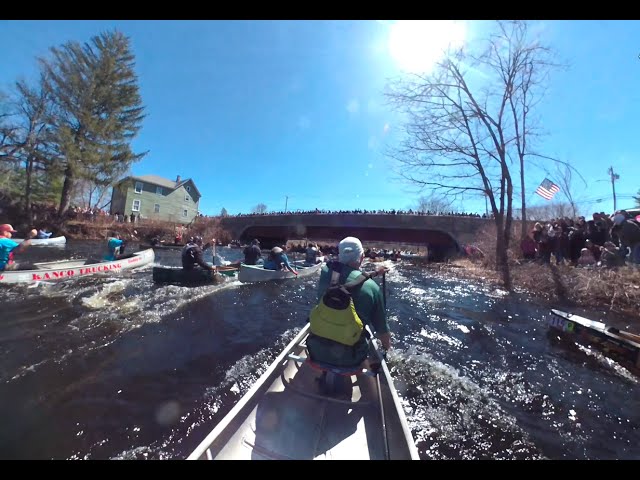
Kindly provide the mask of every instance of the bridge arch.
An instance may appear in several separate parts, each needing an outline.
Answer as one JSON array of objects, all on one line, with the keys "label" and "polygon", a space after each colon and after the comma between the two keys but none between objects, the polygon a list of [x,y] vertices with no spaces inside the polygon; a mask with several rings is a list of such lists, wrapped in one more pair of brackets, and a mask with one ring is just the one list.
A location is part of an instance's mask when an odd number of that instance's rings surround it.
[{"label": "bridge arch", "polygon": [[415,245],[427,245],[437,261],[459,253],[461,244],[471,243],[480,229],[488,226],[490,221],[475,217],[376,214],[284,214],[282,215],[252,215],[222,218],[222,227],[229,231],[235,238],[245,242],[255,238],[260,239],[265,248],[292,240],[307,238],[311,240],[339,240],[347,236],[355,236],[368,243],[405,243]]},{"label": "bridge arch", "polygon": [[329,227],[311,226],[307,227],[279,226],[249,226],[242,233],[238,239],[246,243],[257,237],[265,249],[276,245],[283,244],[288,240],[301,239],[332,241],[339,242],[343,237],[354,236],[358,238],[365,244],[384,243],[406,243],[414,245],[422,245],[427,246],[434,261],[441,260],[458,252],[460,248],[455,238],[446,232],[435,230],[391,229],[376,227]]}]

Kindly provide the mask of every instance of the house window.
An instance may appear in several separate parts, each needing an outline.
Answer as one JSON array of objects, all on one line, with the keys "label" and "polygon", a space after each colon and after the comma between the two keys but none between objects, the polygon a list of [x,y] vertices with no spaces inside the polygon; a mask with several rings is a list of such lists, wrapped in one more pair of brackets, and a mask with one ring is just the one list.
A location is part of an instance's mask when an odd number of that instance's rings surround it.
[{"label": "house window", "polygon": [[160,213],[160,204],[156,203],[154,206],[154,213]]},{"label": "house window", "polygon": [[189,185],[185,187],[187,192],[190,192],[190,186]]},{"label": "house window", "polygon": [[141,193],[143,188],[143,183],[137,181],[135,184],[135,193]]},{"label": "house window", "polygon": [[191,197],[187,194],[185,194],[184,202],[185,200],[185,202],[189,202],[190,198]]},{"label": "house window", "polygon": [[140,211],[141,201],[136,199],[137,200],[133,200],[132,209],[133,212],[138,212]]},{"label": "house window", "polygon": [[183,212],[183,217],[187,217],[188,216],[188,212],[187,209],[184,209]]},{"label": "house window", "polygon": [[163,188],[159,186],[157,186],[156,189],[156,194],[159,195],[163,195]]}]

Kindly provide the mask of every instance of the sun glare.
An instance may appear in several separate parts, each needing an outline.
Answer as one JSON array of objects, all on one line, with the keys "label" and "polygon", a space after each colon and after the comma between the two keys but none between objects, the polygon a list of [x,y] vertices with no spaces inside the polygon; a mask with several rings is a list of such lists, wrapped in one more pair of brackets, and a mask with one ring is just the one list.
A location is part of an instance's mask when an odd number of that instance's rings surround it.
[{"label": "sun glare", "polygon": [[390,25],[389,29],[388,47],[390,55],[401,70],[417,73],[428,73],[437,61],[441,59],[447,48],[452,47],[459,47],[463,45],[466,35],[466,27],[463,22],[446,20],[411,20],[409,21],[397,21]]}]

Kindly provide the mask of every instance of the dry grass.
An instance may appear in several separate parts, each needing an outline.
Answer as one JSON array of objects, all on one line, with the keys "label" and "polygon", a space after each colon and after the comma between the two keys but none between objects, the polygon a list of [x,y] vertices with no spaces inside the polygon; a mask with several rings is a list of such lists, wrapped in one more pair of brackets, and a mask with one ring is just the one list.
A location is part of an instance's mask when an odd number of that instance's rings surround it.
[{"label": "dry grass", "polygon": [[514,274],[517,278],[516,284],[530,291],[538,293],[551,292],[558,300],[567,300],[584,307],[604,307],[611,311],[640,317],[640,270],[630,266],[615,269],[599,268],[578,268],[567,266],[528,264],[513,269]]},{"label": "dry grass", "polygon": [[[588,308],[601,308],[640,319],[640,269],[628,266],[616,269],[596,268],[577,268],[564,265],[544,265],[536,263],[511,264],[512,281],[514,288],[544,299],[577,305]],[[448,264],[442,264],[435,268],[461,277],[485,281],[497,287],[502,285],[500,274],[480,262],[475,262],[468,259],[460,259]]]},{"label": "dry grass", "polygon": [[[628,265],[617,269],[597,268],[578,268],[565,265],[545,265],[523,261],[520,249],[520,223],[516,222],[512,231],[508,255],[513,287],[543,298],[586,307],[605,308],[611,311],[640,318],[640,270]],[[453,262],[462,267],[457,269],[464,275],[474,278],[481,278],[497,285],[501,285],[501,277],[495,270],[495,227],[491,226],[478,235],[476,245],[485,253],[484,257],[471,261],[466,259]]]}]

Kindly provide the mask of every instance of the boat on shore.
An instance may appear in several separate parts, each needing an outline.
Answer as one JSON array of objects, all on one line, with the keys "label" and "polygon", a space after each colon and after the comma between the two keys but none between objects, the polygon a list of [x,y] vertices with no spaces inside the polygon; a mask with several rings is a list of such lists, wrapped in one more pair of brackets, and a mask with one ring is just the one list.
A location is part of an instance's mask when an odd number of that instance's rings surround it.
[{"label": "boat on shore", "polygon": [[53,282],[68,280],[108,272],[116,272],[137,268],[151,263],[156,259],[152,249],[136,252],[114,261],[105,261],[101,262],[93,260],[81,259],[38,263],[32,264],[35,268],[31,270],[9,270],[0,272],[0,284],[35,284],[42,281]]},{"label": "boat on shore", "polygon": [[308,358],[305,342],[311,325],[307,323],[258,380],[189,456],[189,460],[208,460],[219,459],[242,460],[254,459],[301,460],[324,459],[399,460],[418,460],[419,456],[385,360],[375,344],[376,340],[371,341],[370,367],[353,372],[335,372],[314,364]]},{"label": "boat on shore", "polygon": [[319,263],[312,265],[302,263],[292,264],[293,267],[297,270],[298,274],[297,276],[291,272],[285,269],[279,271],[264,269],[263,265],[248,265],[241,263],[238,275],[238,280],[244,283],[248,283],[304,277],[312,275],[320,270],[323,264]]},{"label": "boat on shore", "polygon": [[552,316],[549,321],[549,325],[553,332],[563,339],[578,340],[599,350],[605,355],[610,357],[635,374],[640,376],[640,335],[622,331],[615,327],[574,314],[558,310],[552,309]]},{"label": "boat on shore", "polygon": [[[40,239],[36,238],[31,239],[31,246],[57,246],[66,244],[66,236],[59,236],[57,237],[53,237],[44,239]],[[17,243],[21,243],[25,241],[25,239],[13,238],[11,239]]]}]

